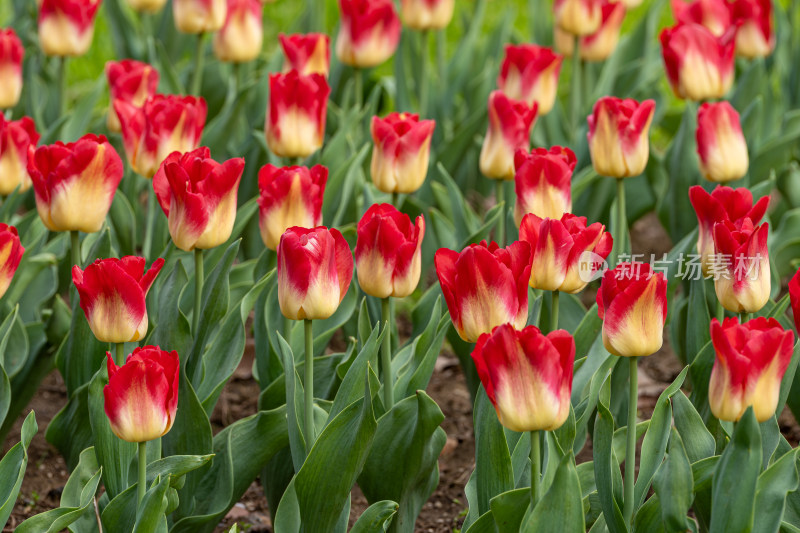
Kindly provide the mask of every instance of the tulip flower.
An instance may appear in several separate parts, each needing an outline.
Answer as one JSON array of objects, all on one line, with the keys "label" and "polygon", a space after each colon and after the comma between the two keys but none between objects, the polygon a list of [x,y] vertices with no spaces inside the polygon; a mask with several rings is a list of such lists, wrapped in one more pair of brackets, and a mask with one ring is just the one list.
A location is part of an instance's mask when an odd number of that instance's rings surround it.
[{"label": "tulip flower", "polygon": [[0,222],[0,298],[4,295],[9,287],[17,270],[25,249],[21,244],[19,236],[16,228]]},{"label": "tulip flower", "polygon": [[696,185],[689,188],[689,198],[697,216],[699,228],[697,251],[701,255],[702,273],[707,276],[714,261],[715,250],[713,233],[715,224],[720,223],[730,222],[737,228],[741,228],[745,220],[749,220],[748,224],[758,224],[766,213],[770,201],[769,196],[762,197],[754,205],[752,193],[745,187],[735,189],[724,186],[718,186],[709,194],[703,187]]},{"label": "tulip flower", "polygon": [[744,219],[738,227],[730,221],[715,224],[713,230],[715,253],[713,264],[709,266],[709,273],[714,276],[715,291],[719,301],[725,309],[737,313],[753,313],[759,311],[769,300],[771,285],[769,255],[767,245],[769,224],[765,223],[755,227],[751,219]]},{"label": "tulip flower", "polygon": [[336,43],[336,55],[341,62],[354,68],[367,68],[376,66],[386,61],[393,55],[399,44],[401,25],[392,0],[339,0],[341,15],[341,24]]},{"label": "tulip flower", "polygon": [[563,31],[575,36],[589,35],[597,31],[600,26],[602,18],[602,8],[603,0],[554,0],[554,10],[556,26]]},{"label": "tulip flower", "polygon": [[325,188],[328,177],[328,169],[318,164],[310,169],[300,166],[279,168],[268,164],[260,169],[258,179],[260,194],[258,199],[259,209],[259,226],[262,239],[268,249],[277,250],[281,235],[289,228],[294,226],[313,228],[321,224],[322,218],[322,207]]},{"label": "tulip flower", "polygon": [[104,388],[105,412],[109,419],[111,429],[118,438],[130,442],[141,443],[161,437],[171,429],[175,419],[178,401],[179,367],[179,357],[176,351],[168,352],[156,346],[137,347],[122,366],[117,366],[108,352],[107,357],[108,383]]},{"label": "tulip flower", "polygon": [[775,36],[772,18],[772,7],[771,0],[735,0],[731,6],[733,21],[738,27],[736,34],[736,54],[742,57],[749,58],[765,57],[770,55],[775,45]]},{"label": "tulip flower", "polygon": [[227,12],[227,0],[173,0],[173,14],[176,28],[182,33],[193,34],[197,34],[215,32],[221,29],[225,23]]},{"label": "tulip flower", "polygon": [[660,33],[660,38],[667,77],[674,92],[677,97],[696,101],[722,98],[732,86],[734,75],[734,39],[735,29],[732,28],[718,38],[706,28],[698,24],[686,24],[665,29]]},{"label": "tulip flower", "polygon": [[29,154],[28,171],[33,183],[37,211],[45,226],[52,231],[80,231],[91,233],[101,229],[124,171],[122,160],[105,137],[88,134],[73,143],[65,144],[59,141],[52,145],[40,147]]},{"label": "tulip flower", "polygon": [[164,259],[160,258],[155,261],[149,270],[145,271],[146,261],[143,257],[127,256],[122,258],[97,259],[83,270],[76,264],[72,269],[72,278],[80,297],[80,305],[84,312],[92,332],[99,341],[113,343],[137,342],[145,337],[148,329],[148,317],[146,305],[146,296],[151,286],[164,264]]},{"label": "tulip flower", "polygon": [[283,34],[278,35],[285,59],[283,72],[287,73],[292,70],[296,70],[302,75],[319,74],[327,78],[330,67],[330,39],[327,34],[315,33],[304,34],[298,34],[287,36]]},{"label": "tulip flower", "polygon": [[159,81],[159,72],[149,64],[134,60],[127,59],[120,61],[110,61],[106,63],[105,72],[109,87],[110,97],[112,104],[107,116],[107,125],[110,132],[121,132],[121,125],[113,106],[113,101],[122,100],[129,103],[138,108],[142,107],[147,99],[155,95]]},{"label": "tulip flower", "polygon": [[421,246],[425,231],[425,222],[422,215],[418,216],[413,224],[409,216],[400,212],[390,204],[374,204],[366,212],[357,225],[357,244],[355,250],[355,261],[359,285],[366,294],[379,298],[397,297],[402,298],[413,293],[419,282],[421,271]]},{"label": "tulip flower", "polygon": [[404,25],[411,29],[420,30],[441,30],[448,26],[453,16],[455,0],[402,0],[402,4],[401,13]]},{"label": "tulip flower", "polygon": [[534,325],[517,330],[509,324],[503,324],[481,335],[471,355],[486,393],[496,410],[500,423],[510,430],[519,432],[558,429],[566,420],[569,414],[575,351],[575,341],[569,333],[563,330],[558,330],[545,335]]},{"label": "tulip flower", "polygon": [[341,233],[337,230],[321,226],[311,229],[296,227],[289,228],[281,237],[277,252],[278,298],[282,314],[290,320],[305,320],[326,319],[333,315],[344,297],[351,283],[353,271],[353,259],[348,245]]},{"label": "tulip flower", "polygon": [[293,70],[286,74],[270,74],[270,92],[265,131],[267,143],[271,151],[279,157],[296,158],[305,158],[317,151],[322,145],[324,137],[328,97],[330,89],[324,76],[320,74],[302,75]]},{"label": "tulip flower", "polygon": [[621,26],[624,20],[626,11],[625,6],[622,2],[608,2],[603,4],[602,9],[602,17],[601,24],[596,32],[586,36],[581,37],[579,41],[579,53],[581,58],[587,61],[596,62],[605,61],[613,52],[616,48],[619,38]]},{"label": "tulip flower", "polygon": [[498,88],[511,100],[525,101],[529,107],[537,106],[538,114],[545,115],[551,111],[554,104],[557,92],[558,80],[563,57],[553,52],[552,49],[531,44],[524,44],[519,46],[507,45],[505,51],[505,56],[501,65],[497,81]]},{"label": "tulip flower", "polygon": [[453,324],[460,337],[467,342],[476,342],[482,334],[491,332],[498,325],[510,323],[520,330],[526,325],[528,314],[528,282],[530,278],[530,245],[523,241],[517,241],[502,249],[495,243],[488,244],[483,240],[480,244],[472,244],[459,253],[442,247],[435,254],[435,267]]},{"label": "tulip flower", "polygon": [[797,331],[800,332],[800,268],[798,270],[789,282],[788,285],[788,289],[790,297],[790,301],[795,325]]},{"label": "tulip flower", "polygon": [[718,37],[722,36],[731,25],[731,7],[727,0],[696,0],[689,2],[682,0],[671,0],[671,5],[673,13],[678,25],[699,24],[707,28],[714,36]]},{"label": "tulip flower", "polygon": [[0,78],[3,82],[0,86],[0,109],[8,109],[14,107],[18,103],[21,93],[23,83],[22,68],[24,53],[24,48],[15,31],[11,28],[0,29]]},{"label": "tulip flower", "polygon": [[91,45],[94,29],[94,21],[102,0],[39,0],[38,31],[40,45],[44,54],[50,56],[79,56],[85,54]]},{"label": "tulip flower", "polygon": [[162,9],[166,3],[167,0],[127,0],[128,5],[135,11],[141,13],[156,13]]},{"label": "tulip flower", "polygon": [[523,102],[510,99],[500,90],[490,93],[488,104],[489,126],[482,147],[480,155],[480,170],[487,178],[509,180],[514,179],[514,155],[517,150],[528,150],[529,144],[530,130],[537,116],[538,106],[535,102],[532,107]]},{"label": "tulip flower", "polygon": [[198,147],[205,123],[207,108],[205,100],[191,96],[163,95],[156,95],[146,100],[141,109],[127,102],[118,100],[114,102],[114,109],[120,120],[124,147],[128,161],[133,170],[145,178],[152,178],[165,158],[173,152],[188,152]]},{"label": "tulip flower", "polygon": [[595,103],[592,114],[587,118],[589,130],[587,134],[592,162],[595,170],[601,176],[620,178],[636,176],[642,173],[646,167],[649,155],[649,129],[655,109],[655,103],[652,99],[641,102],[631,99],[622,99],[614,97],[602,97]]},{"label": "tulip flower", "polygon": [[524,216],[520,229],[520,239],[530,243],[532,257],[530,286],[537,289],[575,293],[580,292],[586,286],[600,266],[596,262],[606,259],[611,251],[613,242],[610,233],[604,231],[605,227],[599,222],[587,226],[587,219],[566,212],[560,219],[540,218],[532,213]]},{"label": "tulip flower", "polygon": [[214,35],[213,51],[219,61],[239,63],[253,61],[261,53],[263,41],[263,5],[261,0],[227,0],[227,14],[225,22],[221,29]]},{"label": "tulip flower", "polygon": [[563,214],[570,212],[572,208],[571,193],[571,179],[577,161],[574,153],[568,148],[555,146],[550,149],[535,148],[529,154],[522,150],[517,151],[515,155],[515,179],[516,201],[514,214],[515,222],[519,226],[525,214],[532,213],[541,218],[560,219]]},{"label": "tulip flower", "polygon": [[27,116],[15,121],[7,121],[0,113],[0,195],[6,196],[10,194],[19,186],[21,192],[28,190],[32,184],[27,168],[29,151],[35,148],[39,140],[40,136],[35,127],[34,121]]},{"label": "tulip flower", "polygon": [[722,183],[742,178],[747,173],[749,162],[747,145],[740,125],[739,114],[728,102],[723,101],[716,103],[703,103],[698,112],[698,126],[696,132],[697,149],[699,157],[701,175],[710,181]]},{"label": "tulip flower", "polygon": [[426,178],[429,162],[431,142],[435,125],[433,120],[419,121],[419,115],[413,114],[392,112],[385,118],[373,117],[371,124],[371,132],[374,144],[371,166],[372,181],[379,190],[388,193],[411,193],[419,189]]},{"label": "tulip flower", "polygon": [[736,318],[726,318],[721,325],[716,318],[712,320],[710,329],[712,341],[716,356],[710,379],[708,395],[711,411],[718,419],[735,422],[739,420],[750,405],[758,422],[768,421],[775,414],[780,394],[781,381],[791,360],[795,334],[783,329],[775,318],[758,317],[743,324]]},{"label": "tulip flower", "polygon": [[667,282],[662,273],[654,271],[648,263],[630,262],[622,262],[615,269],[606,271],[602,279],[600,290],[597,294],[598,315],[603,321],[602,336],[605,347],[611,354],[627,357],[650,356],[661,348],[663,340],[663,329],[667,314]]},{"label": "tulip flower", "polygon": [[153,178],[153,185],[158,202],[168,219],[169,231],[175,246],[184,251],[215,248],[229,239],[235,222],[238,188],[244,168],[244,158],[235,158],[219,163],[210,158],[210,150],[205,146],[186,153],[173,152],[166,158]]}]

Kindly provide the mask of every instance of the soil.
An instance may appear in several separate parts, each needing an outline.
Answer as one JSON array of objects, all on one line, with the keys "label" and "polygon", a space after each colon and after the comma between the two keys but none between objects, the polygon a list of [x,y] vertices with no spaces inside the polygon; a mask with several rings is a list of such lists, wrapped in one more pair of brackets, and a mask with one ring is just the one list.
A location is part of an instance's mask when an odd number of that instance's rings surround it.
[{"label": "soil", "polygon": [[[448,437],[447,442],[439,460],[440,482],[435,492],[423,508],[416,526],[417,533],[452,533],[460,528],[467,510],[464,487],[475,464],[471,406],[468,390],[457,360],[445,346],[426,392],[437,402],[446,417],[442,425]],[[44,440],[44,429],[66,400],[64,384],[56,371],[47,377],[26,411],[19,418],[2,449],[4,454],[18,439],[22,421],[30,409],[35,410],[40,430],[34,438],[29,449],[30,460],[17,503],[4,532],[10,532],[25,518],[57,507],[68,473],[64,462],[56,450]],[[251,375],[252,346],[248,346],[242,363],[223,391],[212,417],[212,424],[215,432],[234,421],[256,412],[259,387]],[[649,417],[659,395],[681,370],[681,365],[667,343],[661,351],[642,360],[639,369],[640,417]],[[235,522],[251,533],[272,533],[270,515],[262,490],[256,480],[215,531],[226,532]],[[654,214],[649,215],[635,223],[631,231],[634,252],[659,255],[672,247]],[[800,442],[800,426],[789,411],[785,409],[779,420],[782,432],[793,446]],[[356,486],[353,491],[351,522],[369,505]],[[578,456],[578,462],[591,460],[591,441]]]}]

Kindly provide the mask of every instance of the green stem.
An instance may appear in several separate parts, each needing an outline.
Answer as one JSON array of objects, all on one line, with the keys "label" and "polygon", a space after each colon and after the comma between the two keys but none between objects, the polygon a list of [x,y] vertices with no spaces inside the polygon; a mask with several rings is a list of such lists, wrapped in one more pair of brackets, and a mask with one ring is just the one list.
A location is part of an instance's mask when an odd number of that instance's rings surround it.
[{"label": "green stem", "polygon": [[629,358],[629,395],[627,429],[626,438],[627,442],[626,447],[625,473],[624,490],[624,510],[623,515],[627,524],[632,524],[632,520],[634,509],[635,461],[636,439],[636,426],[638,394],[638,358],[634,357]]},{"label": "green stem", "polygon": [[384,324],[385,331],[382,343],[381,360],[381,365],[383,370],[384,384],[384,405],[386,412],[390,411],[394,403],[393,392],[392,362],[391,343],[391,330],[392,328],[390,318],[390,297],[385,297],[381,301],[382,320]]},{"label": "green stem", "polygon": [[[505,236],[505,205],[502,206],[497,228],[497,242],[500,247],[504,246]],[[501,178],[495,181],[496,191],[496,201],[497,205],[504,204],[505,202],[504,187],[504,182]]]},{"label": "green stem", "polygon": [[436,31],[435,43],[436,49],[437,72],[438,72],[440,83],[443,85],[446,81],[446,71],[445,56],[446,52],[445,31],[446,30],[442,29]]},{"label": "green stem", "polygon": [[573,141],[577,141],[579,126],[579,115],[581,108],[581,93],[583,89],[581,85],[581,61],[579,51],[579,37],[576,36],[574,40],[574,46],[572,58],[572,68],[570,94],[570,117],[573,128]]},{"label": "green stem", "polygon": [[194,252],[195,272],[195,297],[193,319],[193,333],[196,338],[198,334],[202,306],[202,297],[204,278],[203,249],[195,248]]},{"label": "green stem", "polygon": [[146,470],[147,462],[146,455],[146,446],[147,442],[138,442],[138,472],[137,495],[137,502],[140,507],[144,498],[146,490]]},{"label": "green stem", "polygon": [[554,331],[558,329],[559,307],[559,298],[560,294],[557,290],[551,292],[552,302],[550,332]]},{"label": "green stem", "polygon": [[202,87],[202,82],[205,59],[205,33],[199,33],[197,39],[197,45],[195,55],[195,65],[190,88],[191,95],[199,95]]},{"label": "green stem", "polygon": [[291,336],[293,324],[293,321],[289,319],[284,316],[283,319],[284,323],[284,327],[283,336],[287,343],[291,346]]},{"label": "green stem", "polygon": [[79,232],[75,230],[70,231],[71,248],[71,260],[72,264],[80,266],[81,262],[80,241]]},{"label": "green stem", "polygon": [[419,113],[422,118],[427,117],[428,101],[428,88],[429,84],[428,75],[428,64],[429,60],[428,53],[429,31],[423,30],[420,34],[421,45],[420,49],[421,55],[421,73],[419,79]]},{"label": "green stem", "polygon": [[628,230],[626,215],[626,202],[624,178],[617,178],[617,212],[615,233],[613,246],[615,250],[614,258],[619,264],[619,258],[621,254],[627,253],[626,246],[627,243],[626,234]]},{"label": "green stem", "polygon": [[540,440],[538,431],[530,431],[530,436],[531,446],[530,450],[531,472],[531,508],[535,507],[540,495],[540,461]]},{"label": "green stem", "polygon": [[394,207],[399,208],[399,193],[397,192],[393,192],[391,196],[391,202]]},{"label": "green stem", "polygon": [[234,86],[234,94],[238,96],[240,90],[241,64],[235,61],[232,65],[232,74]]},{"label": "green stem", "polygon": [[124,349],[124,343],[115,343],[115,362],[118,366],[122,366],[125,362]]},{"label": "green stem", "polygon": [[744,312],[740,312],[739,315],[739,320],[740,324],[744,324],[746,322],[750,320],[750,313]]},{"label": "green stem", "polygon": [[354,70],[354,103],[357,110],[361,109],[363,102],[363,74],[362,69],[355,67]]},{"label": "green stem", "polygon": [[313,376],[313,341],[312,320],[304,319],[305,341],[304,383],[304,422],[307,456],[310,451],[315,440],[315,431],[313,415],[313,393],[314,389]]},{"label": "green stem", "polygon": [[149,258],[152,254],[154,226],[155,226],[155,218],[156,200],[154,188],[152,184],[152,180],[148,180],[147,190],[147,200],[145,218],[145,233],[142,247],[143,255]]},{"label": "green stem", "polygon": [[68,88],[66,72],[67,58],[66,56],[60,56],[58,59],[58,75],[60,84],[59,99],[59,117],[65,114],[67,105],[66,98],[67,86]]},{"label": "green stem", "polygon": [[716,318],[721,322],[724,320],[725,316],[725,310],[720,300],[718,299],[717,298],[716,307]]}]

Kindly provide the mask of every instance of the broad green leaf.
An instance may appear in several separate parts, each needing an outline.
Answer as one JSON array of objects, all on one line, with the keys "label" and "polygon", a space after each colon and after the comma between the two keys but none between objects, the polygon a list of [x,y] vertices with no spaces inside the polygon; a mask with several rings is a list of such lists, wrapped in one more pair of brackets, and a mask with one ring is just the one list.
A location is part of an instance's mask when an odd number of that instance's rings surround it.
[{"label": "broad green leaf", "polygon": [[498,495],[490,500],[491,515],[497,528],[498,533],[519,533],[523,518],[530,505],[531,491],[529,487],[515,489]]},{"label": "broad green leaf", "polygon": [[584,516],[581,493],[574,457],[570,451],[561,459],[554,477],[551,487],[537,504],[529,518],[523,523],[520,531],[528,533],[554,533],[566,531],[585,531]]},{"label": "broad green leaf", "polygon": [[675,426],[682,439],[688,459],[693,463],[714,455],[715,449],[715,440],[704,424],[702,419],[692,404],[681,390],[671,397]]},{"label": "broad green leaf", "polygon": [[[612,445],[614,426],[613,416],[602,400],[597,406],[598,411],[594,429],[593,444],[593,458],[596,484],[607,526],[611,533],[625,533],[628,529],[624,521],[619,504],[615,496],[614,483],[614,466]],[[610,378],[605,380],[604,388],[610,391]]]},{"label": "broad green leaf", "polygon": [[143,500],[137,510],[135,526],[132,533],[156,533],[160,531],[160,527],[163,521],[165,524],[165,512],[167,508],[167,502],[166,494],[170,486],[170,475],[165,475],[156,477],[153,487],[148,489]]},{"label": "broad green leaf", "polygon": [[389,528],[398,509],[398,503],[388,500],[376,502],[366,509],[353,526],[349,533],[375,533],[381,531],[385,531]]},{"label": "broad green leaf", "polygon": [[490,500],[497,495],[514,489],[514,478],[510,452],[503,428],[499,421],[495,410],[482,386],[478,390],[474,411],[475,446],[477,461],[475,471],[477,494],[477,511],[480,516],[490,510]]},{"label": "broad green leaf", "polygon": [[756,512],[752,532],[757,533],[766,533],[778,530],[784,514],[785,504],[787,493],[796,491],[799,481],[797,469],[797,461],[798,449],[794,448],[791,452],[785,454],[759,475],[756,488],[755,503]]},{"label": "broad green leaf", "polygon": [[92,430],[89,415],[89,384],[87,383],[77,389],[67,401],[66,405],[58,412],[47,427],[45,435],[46,440],[58,450],[64,458],[68,468],[72,470],[78,463],[80,454],[82,450],[91,446],[93,442]]},{"label": "broad green leaf", "polygon": [[0,524],[4,529],[16,501],[28,463],[28,448],[33,437],[39,429],[35,419],[35,414],[32,410],[26,417],[21,430],[21,441],[13,446],[0,461]]},{"label": "broad green leaf", "polygon": [[694,483],[691,466],[682,441],[678,432],[673,427],[669,442],[669,451],[664,461],[658,470],[653,482],[653,488],[660,501],[661,511],[661,518],[665,527],[669,531],[686,531],[689,526],[687,518],[687,514],[693,500],[693,487]]}]

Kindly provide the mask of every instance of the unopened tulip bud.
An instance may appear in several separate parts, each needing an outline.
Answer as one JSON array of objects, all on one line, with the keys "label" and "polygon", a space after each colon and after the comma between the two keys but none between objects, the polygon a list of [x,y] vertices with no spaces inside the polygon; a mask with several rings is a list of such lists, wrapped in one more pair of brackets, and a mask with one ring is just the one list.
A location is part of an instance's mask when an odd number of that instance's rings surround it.
[{"label": "unopened tulip bud", "polygon": [[742,57],[749,58],[765,57],[771,54],[775,44],[775,36],[772,17],[772,5],[771,0],[735,0],[732,5],[733,23],[738,26],[736,37],[736,54]]},{"label": "unopened tulip bud", "polygon": [[346,65],[358,68],[367,68],[376,66],[386,61],[393,55],[399,44],[401,25],[392,0],[339,0],[341,15],[341,24],[336,43],[336,53],[339,60]]},{"label": "unopened tulip bud", "polygon": [[513,100],[524,101],[530,106],[537,104],[538,115],[545,115],[551,111],[556,98],[559,74],[563,59],[561,55],[554,53],[551,49],[531,44],[524,44],[518,46],[510,45],[506,46],[505,56],[501,66],[497,81],[498,88],[509,98]]},{"label": "unopened tulip bud", "polygon": [[38,30],[40,45],[44,54],[50,56],[79,56],[85,54],[91,45],[94,31],[94,21],[102,0],[40,0],[39,5]]},{"label": "unopened tulip bud", "polygon": [[480,169],[483,175],[492,179],[510,180],[514,178],[514,159],[517,149],[527,151],[529,147],[530,130],[536,118],[538,107],[536,103],[531,107],[524,102],[509,99],[504,93],[498,90],[493,92],[489,95],[488,108],[489,124],[487,133],[484,139],[480,155]]},{"label": "unopened tulip bud", "polygon": [[727,0],[695,0],[688,2],[684,0],[671,0],[671,5],[674,16],[679,25],[695,24],[699,24],[707,28],[714,36],[718,37],[722,36],[731,25],[731,7]]},{"label": "unopened tulip bud", "polygon": [[439,30],[445,28],[450,22],[453,16],[455,0],[403,0],[401,12],[403,24],[409,28],[417,30]]},{"label": "unopened tulip bud", "polygon": [[106,63],[105,72],[109,87],[111,104],[107,118],[107,125],[110,132],[121,132],[121,126],[116,112],[113,107],[113,102],[117,100],[125,101],[138,108],[142,107],[147,99],[155,95],[159,81],[159,72],[149,64],[138,61],[126,59],[121,61],[110,61]]},{"label": "unopened tulip bud", "polygon": [[708,268],[714,275],[715,291],[718,299],[724,308],[735,313],[756,313],[769,301],[771,287],[770,264],[767,242],[769,225],[766,223],[756,226],[748,219],[744,219],[739,227],[728,221],[715,224],[713,230],[715,253],[713,264]]},{"label": "unopened tulip bud", "polygon": [[660,35],[663,56],[667,77],[676,97],[697,101],[722,98],[732,86],[734,75],[734,39],[735,29],[732,28],[718,38],[706,28],[698,24],[686,24],[663,30]]},{"label": "unopened tulip bud", "polygon": [[588,118],[589,130],[587,134],[592,162],[596,173],[602,176],[620,178],[638,176],[645,170],[649,156],[649,129],[655,109],[655,103],[652,99],[641,102],[631,99],[622,99],[614,97],[602,97],[595,103],[592,114]]},{"label": "unopened tulip bud", "polygon": [[0,109],[8,109],[14,107],[18,103],[21,93],[23,83],[22,68],[24,53],[24,48],[20,39],[12,28],[8,28],[0,31],[0,81]]},{"label": "unopened tulip bud", "polygon": [[325,78],[320,73],[304,76],[293,70],[286,74],[271,74],[269,79],[270,83],[270,94],[265,129],[267,143],[271,151],[279,157],[296,158],[305,158],[317,151],[322,145],[324,137],[328,97],[330,89]]},{"label": "unopened tulip bud", "polygon": [[214,35],[213,46],[214,55],[221,61],[239,63],[253,61],[261,53],[263,41],[263,5],[261,0],[227,0],[227,14],[224,26]]},{"label": "unopened tulip bud", "polygon": [[512,431],[520,432],[559,429],[569,416],[574,361],[576,348],[574,338],[565,330],[557,330],[545,335],[535,326],[529,326],[519,331],[507,323],[481,335],[471,355],[476,367],[478,375],[502,425]]},{"label": "unopened tulip bud", "polygon": [[297,70],[301,75],[320,74],[327,78],[330,67],[330,38],[325,34],[315,33],[299,34],[287,36],[280,33],[279,38],[285,59],[283,72],[287,73],[292,70]]},{"label": "unopened tulip bud", "polygon": [[579,41],[579,49],[580,57],[586,61],[595,62],[605,61],[615,50],[619,39],[620,30],[625,17],[625,5],[621,2],[608,2],[603,5],[602,10],[602,21],[600,26],[597,31],[589,35],[581,37]]},{"label": "unopened tulip bud", "polygon": [[575,36],[589,35],[597,31],[600,26],[602,18],[602,8],[603,0],[555,0],[554,5],[555,23],[563,31]]},{"label": "unopened tulip bud", "polygon": [[227,12],[227,0],[173,0],[173,15],[176,27],[180,32],[190,34],[195,34],[215,32],[221,29],[225,23]]},{"label": "unopened tulip bud", "polygon": [[10,194],[18,187],[22,191],[26,191],[31,187],[32,183],[28,170],[28,155],[30,150],[35,150],[40,137],[31,118],[25,117],[15,121],[8,121],[0,114],[0,195],[6,196]]},{"label": "unopened tulip bud", "polygon": [[373,117],[371,124],[371,132],[374,143],[371,165],[371,178],[376,187],[384,193],[411,193],[419,189],[426,178],[429,162],[431,142],[435,125],[433,120],[420,121],[417,114],[391,113],[386,118]]},{"label": "unopened tulip bud", "polygon": [[17,230],[14,226],[10,226],[0,222],[0,298],[4,295],[9,287],[17,270],[25,250],[20,241]]},{"label": "unopened tulip bud", "polygon": [[700,170],[703,177],[710,181],[722,183],[742,178],[747,173],[749,162],[747,145],[740,125],[739,114],[728,102],[723,101],[716,103],[703,103],[698,112],[698,126],[696,132],[697,149],[700,163]]},{"label": "unopened tulip bud", "polygon": [[542,148],[535,148],[529,154],[520,149],[515,155],[515,183],[516,199],[514,215],[517,226],[519,226],[525,214],[532,213],[541,218],[560,219],[562,215],[572,210],[571,191],[571,180],[577,161],[575,155],[569,148],[554,146],[549,150]]}]

